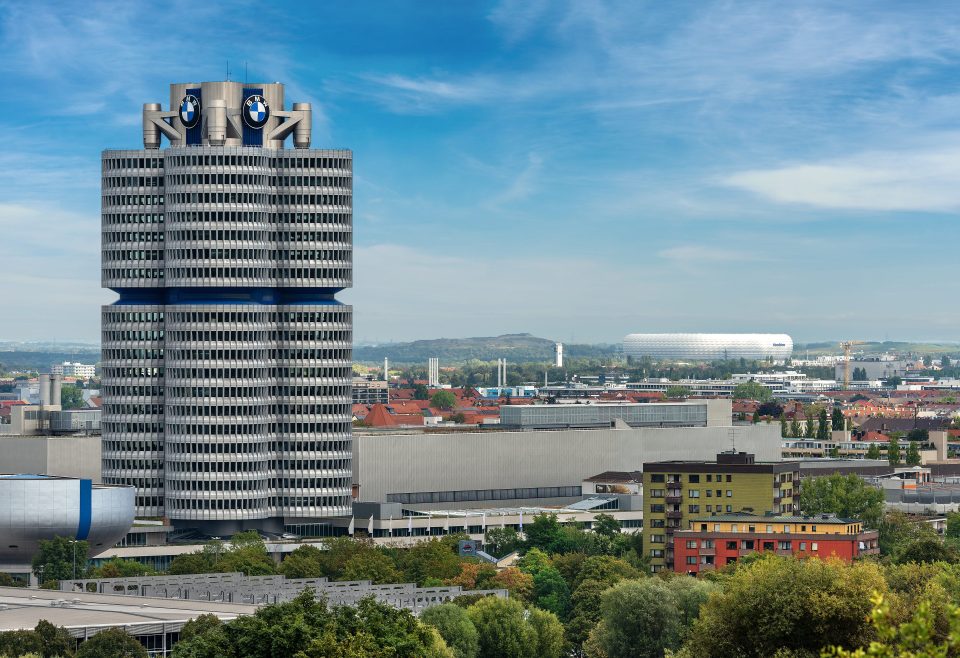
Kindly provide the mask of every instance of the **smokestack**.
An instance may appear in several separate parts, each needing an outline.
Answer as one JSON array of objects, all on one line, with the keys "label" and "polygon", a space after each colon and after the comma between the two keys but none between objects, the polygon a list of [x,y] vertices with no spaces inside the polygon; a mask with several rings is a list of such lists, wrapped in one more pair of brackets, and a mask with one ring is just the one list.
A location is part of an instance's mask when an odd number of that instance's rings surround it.
[{"label": "smokestack", "polygon": [[39,388],[40,406],[49,406],[51,403],[51,375],[47,374],[39,374]]},{"label": "smokestack", "polygon": [[50,402],[51,406],[61,406],[61,399],[62,375],[58,374],[54,374],[51,378],[50,385]]}]

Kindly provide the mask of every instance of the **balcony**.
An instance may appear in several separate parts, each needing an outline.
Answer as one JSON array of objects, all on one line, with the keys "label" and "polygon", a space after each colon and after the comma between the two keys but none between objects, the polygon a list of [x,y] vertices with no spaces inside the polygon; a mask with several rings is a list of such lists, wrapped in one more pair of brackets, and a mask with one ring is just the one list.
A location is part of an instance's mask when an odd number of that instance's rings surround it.
[{"label": "balcony", "polygon": [[667,482],[665,487],[669,490],[678,490],[682,489],[682,483],[678,481],[671,482]]},{"label": "balcony", "polygon": [[716,555],[716,548],[714,547],[706,548],[708,547],[700,547],[698,550],[698,554],[702,556],[707,556]]},{"label": "balcony", "polygon": [[678,519],[678,520],[683,518],[683,513],[679,511],[668,511],[665,516],[669,519]]},{"label": "balcony", "polygon": [[756,552],[756,549],[739,549],[738,553],[739,557],[744,557],[750,555],[751,555]]},{"label": "balcony", "polygon": [[682,503],[682,496],[678,495],[669,495],[665,497],[666,504],[678,504]]}]

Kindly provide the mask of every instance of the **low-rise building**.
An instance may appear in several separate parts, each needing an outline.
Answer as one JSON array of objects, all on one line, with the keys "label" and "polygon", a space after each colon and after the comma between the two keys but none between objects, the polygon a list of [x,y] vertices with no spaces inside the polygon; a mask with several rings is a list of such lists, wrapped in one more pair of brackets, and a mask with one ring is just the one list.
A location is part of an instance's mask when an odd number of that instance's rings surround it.
[{"label": "low-rise building", "polygon": [[849,563],[864,555],[878,554],[878,531],[864,530],[861,521],[839,518],[833,515],[803,516],[766,516],[751,514],[728,514],[709,517],[700,517],[689,521],[689,529],[676,532],[674,536],[675,572],[695,574],[707,570],[721,568],[755,552],[773,552],[779,555],[800,557],[837,558]]},{"label": "low-rise building", "polygon": [[757,514],[794,514],[799,495],[800,479],[799,463],[794,462],[757,462],[753,454],[732,451],[718,454],[715,461],[665,461],[643,464],[644,518],[643,547],[650,559],[651,571],[675,569],[675,534],[686,527],[689,519],[709,515],[720,516],[726,514],[747,512]]}]

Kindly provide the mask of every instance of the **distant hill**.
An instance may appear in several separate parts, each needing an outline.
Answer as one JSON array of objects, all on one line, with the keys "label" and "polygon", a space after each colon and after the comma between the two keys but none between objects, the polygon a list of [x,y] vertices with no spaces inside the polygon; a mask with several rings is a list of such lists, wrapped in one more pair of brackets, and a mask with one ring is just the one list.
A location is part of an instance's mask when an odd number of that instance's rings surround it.
[{"label": "distant hill", "polygon": [[[393,363],[424,363],[431,357],[438,357],[442,364],[459,363],[474,359],[489,361],[504,358],[513,363],[548,361],[553,359],[555,341],[537,337],[525,333],[503,335],[495,337],[447,338],[370,346],[360,345],[354,347],[354,360],[360,362],[381,363],[385,356]],[[564,357],[605,357],[615,354],[617,345],[564,345]]]},{"label": "distant hill", "polygon": [[49,372],[51,365],[68,361],[96,365],[100,360],[100,350],[64,351],[44,351],[0,350],[0,372],[23,371]]}]

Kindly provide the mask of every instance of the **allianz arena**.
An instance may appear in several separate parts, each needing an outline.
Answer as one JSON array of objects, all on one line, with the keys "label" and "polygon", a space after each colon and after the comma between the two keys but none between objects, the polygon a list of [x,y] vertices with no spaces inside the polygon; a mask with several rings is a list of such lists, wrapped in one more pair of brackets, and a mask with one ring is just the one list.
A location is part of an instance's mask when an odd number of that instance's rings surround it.
[{"label": "allianz arena", "polygon": [[624,355],[635,358],[649,357],[654,360],[704,361],[735,359],[762,360],[784,360],[791,357],[793,346],[792,338],[785,334],[712,334],[690,333],[664,333],[660,334],[630,334],[625,337],[623,343]]},{"label": "allianz arena", "polygon": [[91,556],[101,553],[112,547],[126,535],[134,521],[134,488],[129,486],[109,486],[94,484],[91,480],[40,475],[0,475],[0,565],[28,564],[39,549],[39,541],[61,536],[88,542]]}]

